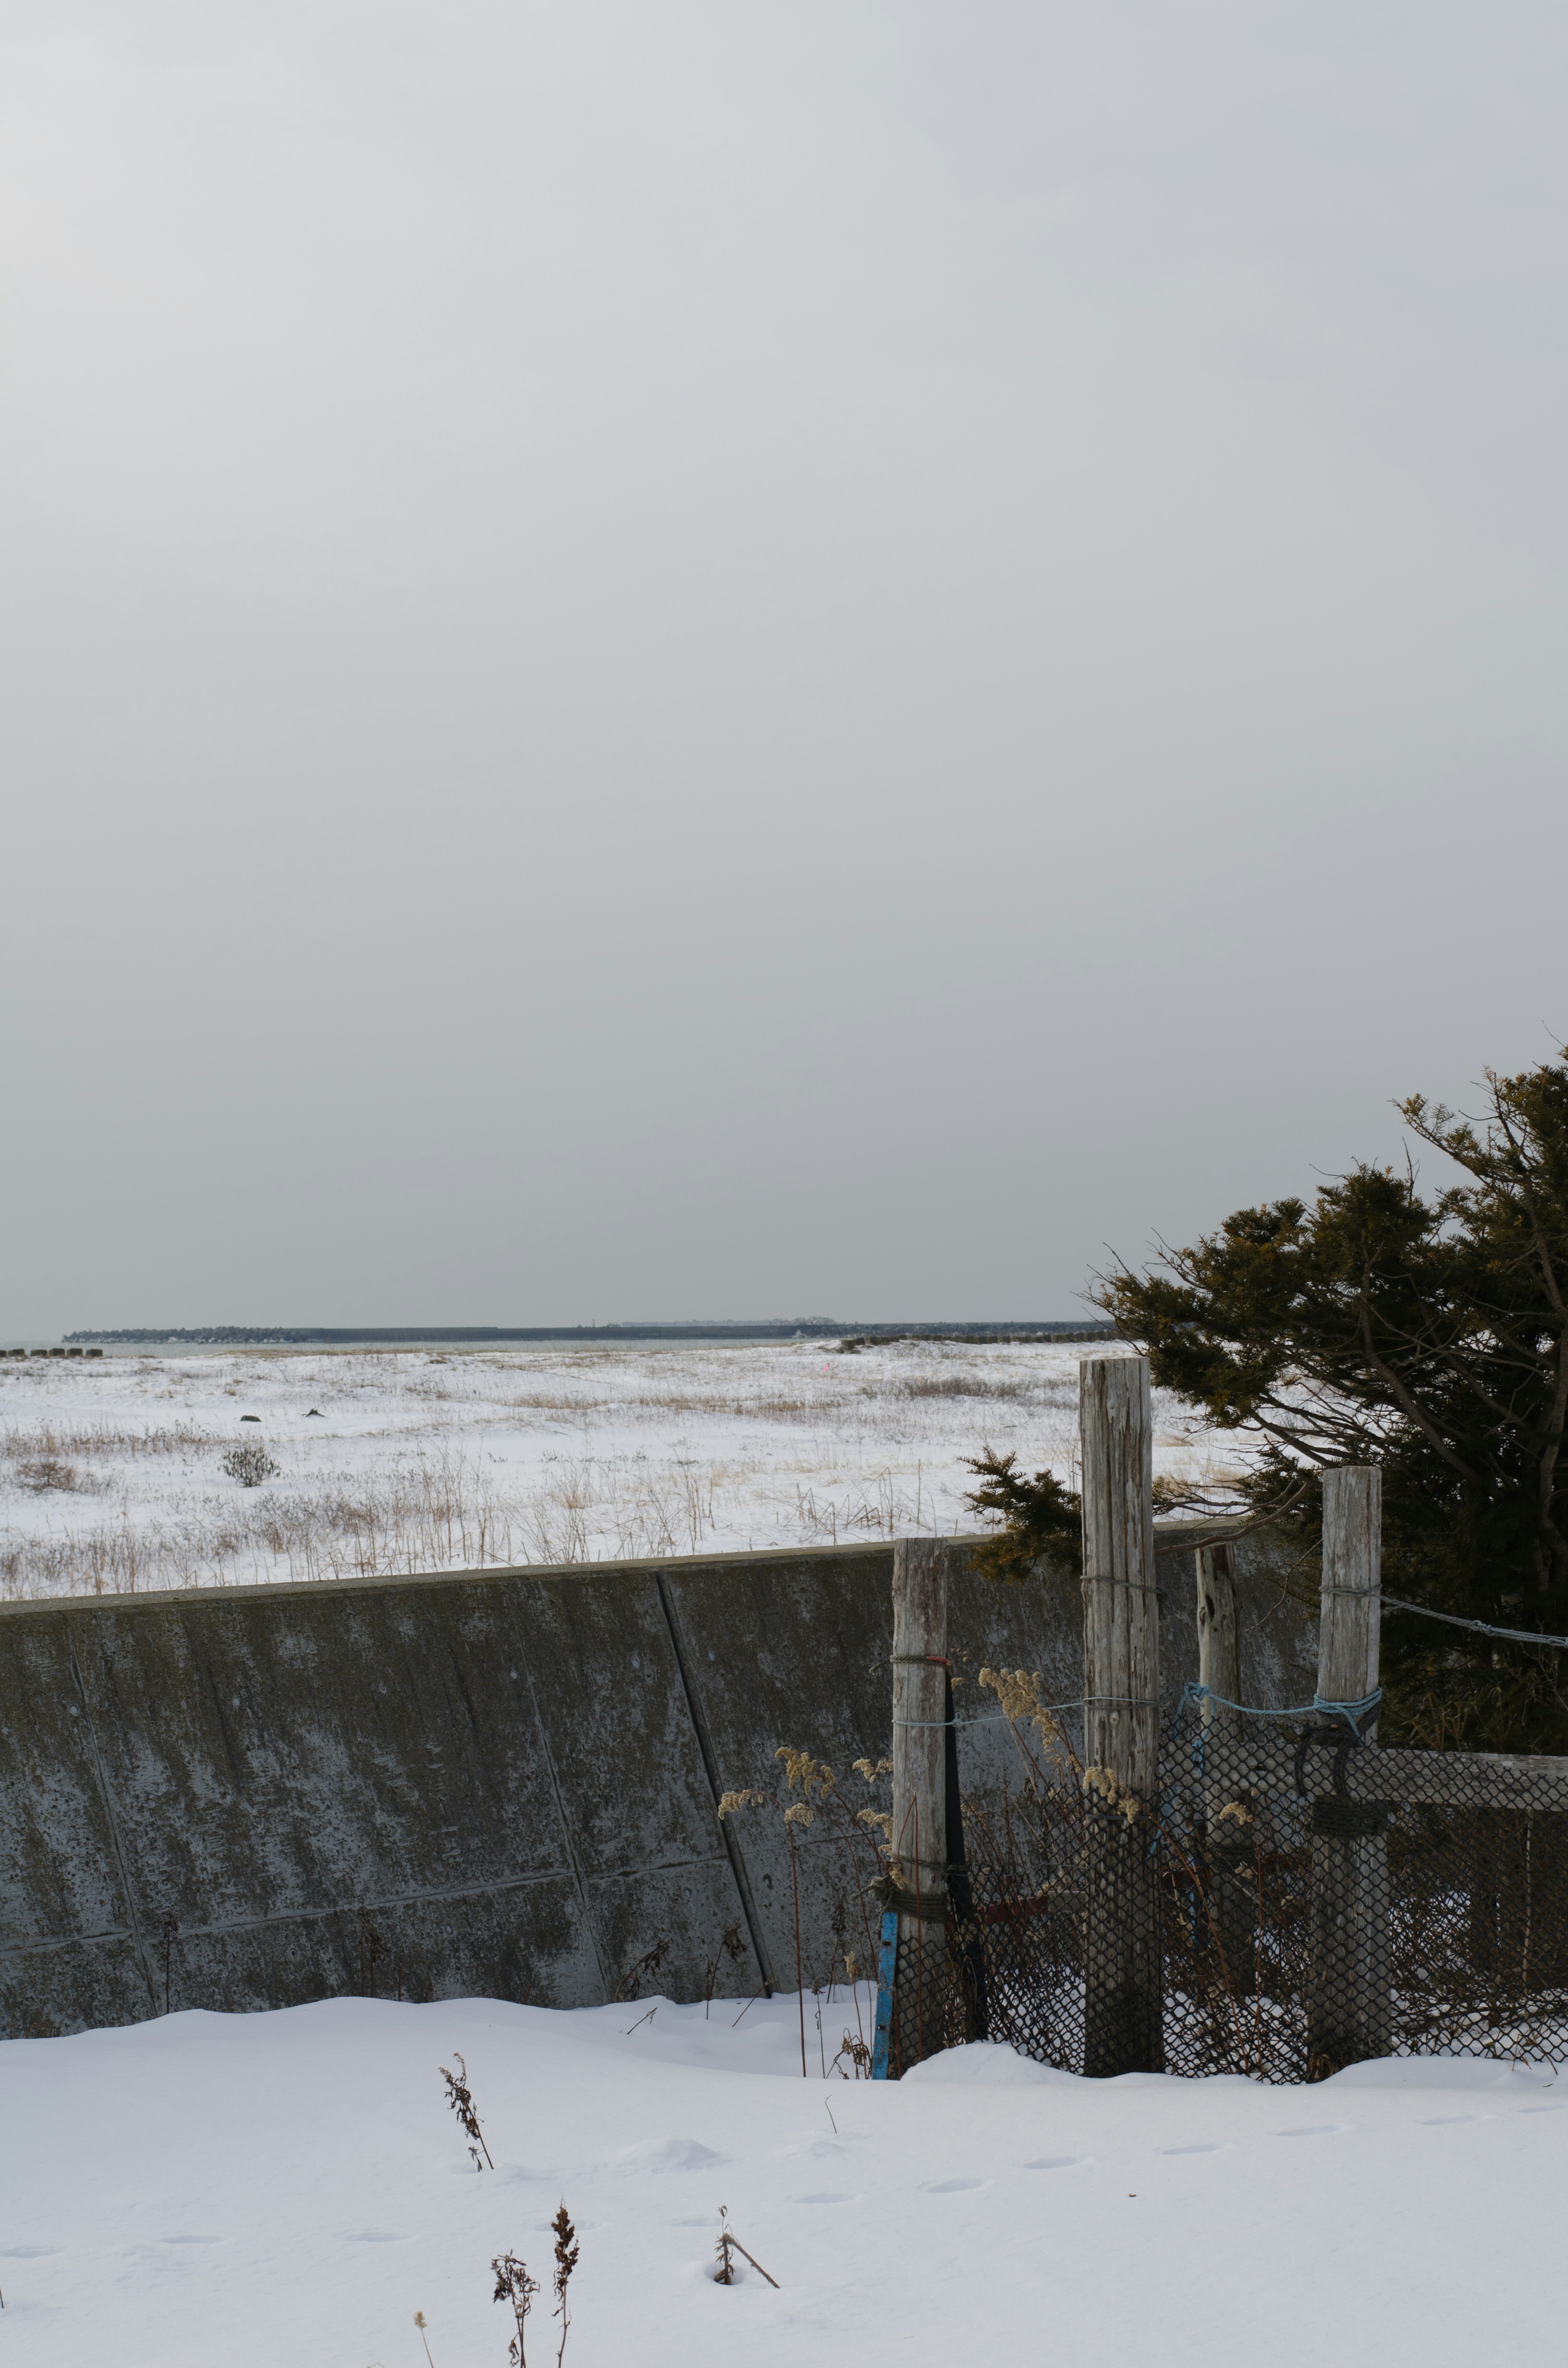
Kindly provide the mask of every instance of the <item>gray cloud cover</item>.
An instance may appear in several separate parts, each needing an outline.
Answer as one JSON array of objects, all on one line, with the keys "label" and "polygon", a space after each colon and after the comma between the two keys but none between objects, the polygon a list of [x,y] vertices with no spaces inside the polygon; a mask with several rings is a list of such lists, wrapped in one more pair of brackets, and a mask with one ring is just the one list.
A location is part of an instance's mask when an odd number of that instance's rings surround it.
[{"label": "gray cloud cover", "polygon": [[4,299],[6,1277],[0,1331],[139,1321],[568,1321],[668,1313],[1073,1314],[1089,1266],[1401,1141],[1389,1097],[1543,1057],[1568,1025],[1563,952],[1563,17],[1544,6],[1115,5],[401,0],[143,0],[134,8],[18,0],[0,59]]}]

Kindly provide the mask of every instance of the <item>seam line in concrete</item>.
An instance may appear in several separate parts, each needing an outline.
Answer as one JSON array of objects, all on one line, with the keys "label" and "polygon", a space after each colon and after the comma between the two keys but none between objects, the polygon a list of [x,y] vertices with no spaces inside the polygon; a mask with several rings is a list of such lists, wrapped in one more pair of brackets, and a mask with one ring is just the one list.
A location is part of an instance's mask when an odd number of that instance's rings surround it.
[{"label": "seam line in concrete", "polygon": [[156,2011],[157,1995],[155,1976],[146,1951],[116,1804],[103,1767],[93,1712],[68,1622],[66,1632],[72,1677],[81,1696],[95,1778],[105,1813],[111,1844],[124,1896],[132,1945],[148,1987],[149,2002]]},{"label": "seam line in concrete", "polygon": [[[715,1807],[722,1796],[707,1722],[690,1676],[676,1619],[667,1594],[665,1575],[655,1573],[655,1586],[667,1627],[680,1680]],[[771,1996],[776,1987],[771,1963],[756,1913],[740,1847],[723,1817],[717,1820],[766,1995]]]},{"label": "seam line in concrete", "polygon": [[[381,1912],[420,1905],[456,1902],[547,1884],[574,1881],[571,1867],[560,1867],[483,1882],[377,1897],[335,1902],[324,1907],[299,1907],[267,1915],[179,1928],[176,1941],[210,1938],[362,1913]],[[134,1941],[136,1936],[128,1927],[94,1933],[40,1937],[10,1944],[0,1951],[0,1963],[81,1945]],[[612,1884],[643,1879],[649,1873],[720,1865],[722,1861],[716,1857],[640,1863],[622,1869],[613,1869],[585,1879],[589,1884]],[[592,1914],[585,1899],[585,1916]]]},{"label": "seam line in concrete", "polygon": [[17,1964],[28,1957],[55,1954],[74,1947],[134,1941],[134,1933],[127,1927],[69,1934],[62,1936],[42,1935],[8,1942],[0,1948],[0,1966]]},{"label": "seam line in concrete", "polygon": [[531,1662],[526,1650],[519,1650],[519,1663],[525,1673],[536,1730],[550,1785],[579,1909],[598,1973],[602,2002],[608,2002],[609,1986],[595,1917],[587,1896],[584,1875],[560,1783],[553,1752],[540,1711]]}]

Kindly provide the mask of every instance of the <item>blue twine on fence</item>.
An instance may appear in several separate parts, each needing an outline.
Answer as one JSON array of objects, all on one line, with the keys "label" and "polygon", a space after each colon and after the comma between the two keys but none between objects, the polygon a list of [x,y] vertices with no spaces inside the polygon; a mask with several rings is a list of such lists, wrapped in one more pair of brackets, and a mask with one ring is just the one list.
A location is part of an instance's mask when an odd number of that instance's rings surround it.
[{"label": "blue twine on fence", "polygon": [[[1189,1703],[1209,1701],[1249,1717],[1295,1719],[1312,1716],[1345,1716],[1356,1743],[1362,1742],[1361,1723],[1380,1706],[1383,1695],[1380,1687],[1356,1702],[1332,1702],[1315,1693],[1311,1705],[1281,1709],[1268,1709],[1234,1702],[1197,1681],[1188,1681],[1184,1687],[1176,1715],[1178,1725]],[[1199,1773],[1203,1773],[1206,1730],[1200,1726],[1193,1745],[1193,1764]]]},{"label": "blue twine on fence", "polygon": [[1004,1722],[1012,1725],[1027,1724],[1040,1713],[1052,1713],[1103,1705],[1149,1707],[1159,1707],[1157,1698],[1100,1697],[1077,1696],[1068,1701],[1051,1705],[1036,1704],[1015,1718],[1004,1712],[983,1714],[975,1718],[934,1721],[894,1718],[892,1725],[907,1728],[945,1728],[964,1729],[980,1725]]},{"label": "blue twine on fence", "polygon": [[[1273,1709],[1237,1703],[1192,1680],[1184,1685],[1177,1710],[1178,1721],[1189,1702],[1209,1700],[1249,1717],[1295,1719],[1314,1715],[1345,1715],[1359,1741],[1358,1722],[1380,1705],[1382,1696],[1381,1688],[1356,1702],[1331,1702],[1316,1694],[1310,1705]],[[1103,1705],[1159,1707],[1156,1698],[1078,1696],[1056,1704],[1034,1706],[1016,1719],[1003,1711],[970,1719],[933,1720],[892,1719],[893,1725],[921,1729],[952,1728],[960,1730],[990,1723],[1026,1724],[1040,1712],[1050,1713]]]},{"label": "blue twine on fence", "polygon": [[1342,1715],[1349,1722],[1357,1740],[1360,1740],[1359,1723],[1380,1705],[1383,1695],[1380,1687],[1355,1702],[1329,1701],[1315,1693],[1311,1705],[1277,1709],[1240,1704],[1217,1694],[1212,1689],[1191,1680],[1184,1686],[1177,1712],[1178,1720],[1189,1701],[1209,1700],[1250,1717],[1280,1718],[1299,1718],[1313,1715]]}]

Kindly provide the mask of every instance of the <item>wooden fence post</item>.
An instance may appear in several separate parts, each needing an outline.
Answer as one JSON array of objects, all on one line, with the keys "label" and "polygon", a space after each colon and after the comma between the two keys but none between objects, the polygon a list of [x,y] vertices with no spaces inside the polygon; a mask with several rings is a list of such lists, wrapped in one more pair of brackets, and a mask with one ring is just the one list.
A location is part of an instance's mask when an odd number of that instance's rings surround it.
[{"label": "wooden fence post", "polygon": [[1204,1815],[1211,1885],[1212,1933],[1221,1959],[1221,1979],[1231,1997],[1252,1996],[1256,1987],[1256,1840],[1249,1788],[1239,1782],[1243,1719],[1233,1705],[1241,1702],[1240,1633],[1236,1601],[1233,1547],[1222,1541],[1196,1550],[1199,1682],[1207,1691],[1199,1705],[1205,1737]]},{"label": "wooden fence post", "polygon": [[[1325,2078],[1349,2064],[1389,2054],[1392,2040],[1389,1882],[1382,1815],[1376,1804],[1349,1800],[1337,1793],[1313,1800],[1312,1810],[1312,1965],[1308,2010],[1308,2078]],[[1379,1684],[1381,1606],[1381,1472],[1375,1467],[1340,1467],[1324,1472],[1323,1564],[1318,1675],[1319,1702],[1355,1703],[1375,1693]],[[1340,1713],[1328,1720],[1324,1736],[1356,1749],[1349,1722]],[[1364,1744],[1373,1742],[1376,1712],[1359,1721]]]},{"label": "wooden fence post", "polygon": [[1238,1724],[1237,1713],[1224,1705],[1241,1702],[1240,1641],[1235,1596],[1233,1549],[1228,1542],[1197,1548],[1197,1606],[1200,1685],[1222,1700],[1202,1702],[1202,1722],[1207,1731],[1234,1732]]},{"label": "wooden fence post", "polygon": [[897,1982],[900,2010],[893,2040],[898,2071],[942,2048],[945,2015],[947,1885],[946,1728],[948,1553],[945,1540],[920,1538],[895,1542],[893,1565],[892,1854],[895,1873],[900,1876]]},{"label": "wooden fence post", "polygon": [[1159,1640],[1152,1500],[1152,1412],[1148,1361],[1140,1355],[1100,1355],[1079,1362],[1085,1632],[1085,1994],[1084,2072],[1092,2077],[1163,2069],[1163,1959],[1158,1869],[1154,1853],[1158,1813]]}]

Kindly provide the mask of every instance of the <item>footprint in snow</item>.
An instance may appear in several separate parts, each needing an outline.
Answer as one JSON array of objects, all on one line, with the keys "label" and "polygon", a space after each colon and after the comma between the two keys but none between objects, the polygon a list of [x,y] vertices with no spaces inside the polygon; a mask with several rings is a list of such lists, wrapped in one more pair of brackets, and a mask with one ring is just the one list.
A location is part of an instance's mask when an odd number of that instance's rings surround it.
[{"label": "footprint in snow", "polygon": [[983,2180],[975,2178],[956,2178],[941,2181],[925,2183],[925,2192],[939,2194],[976,2191],[985,2183]]},{"label": "footprint in snow", "polygon": [[1283,2138],[1297,2138],[1336,2134],[1341,2125],[1334,2124],[1310,2125],[1280,2130],[1273,2134]]},{"label": "footprint in snow", "polygon": [[663,2140],[646,2141],[624,2150],[613,2158],[613,2168],[634,2172],[651,2171],[666,2172],[708,2170],[724,2166],[730,2159],[691,2138],[671,2137]]},{"label": "footprint in snow", "polygon": [[794,2199],[800,2204],[841,2204],[854,2202],[856,2198],[851,2194],[834,2192],[822,2192],[800,2195]]},{"label": "footprint in snow", "polygon": [[1449,2126],[1478,2122],[1486,2117],[1474,2114],[1460,2114],[1456,2115],[1425,2118],[1421,2125],[1434,2127]]},{"label": "footprint in snow", "polygon": [[1160,2150],[1164,2155],[1176,2156],[1202,2155],[1225,2150],[1220,2143],[1194,2143],[1166,2147]]},{"label": "footprint in snow", "polygon": [[1023,2167],[1028,2169],[1041,2170],[1074,2167],[1089,2158],[1064,2156],[1036,2158],[1026,2163]]},{"label": "footprint in snow", "polygon": [[178,2235],[166,2237],[158,2241],[170,2246],[206,2246],[218,2245],[227,2241],[225,2237],[201,2235]]},{"label": "footprint in snow", "polygon": [[0,2258],[18,2260],[30,2260],[52,2256],[60,2252],[62,2248],[48,2245],[22,2244],[0,2248]]}]

